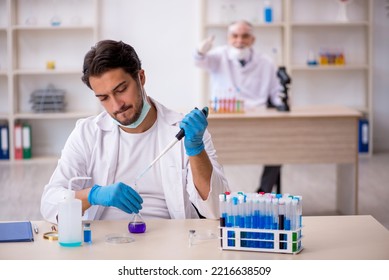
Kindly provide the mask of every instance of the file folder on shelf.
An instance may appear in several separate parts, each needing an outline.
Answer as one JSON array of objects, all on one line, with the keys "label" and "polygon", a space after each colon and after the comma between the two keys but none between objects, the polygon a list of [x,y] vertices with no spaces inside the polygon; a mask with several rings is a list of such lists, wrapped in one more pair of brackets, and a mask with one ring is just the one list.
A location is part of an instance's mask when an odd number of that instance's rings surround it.
[{"label": "file folder on shelf", "polygon": [[32,226],[30,221],[22,221],[20,222],[0,222],[0,242],[30,242],[34,241]]},{"label": "file folder on shelf", "polygon": [[21,124],[16,124],[14,128],[15,140],[14,138],[15,148],[15,159],[23,159],[23,155],[22,138],[22,128]]},{"label": "file folder on shelf", "polygon": [[0,149],[1,147],[0,154],[0,159],[9,159],[9,130],[8,125],[0,125]]},{"label": "file folder on shelf", "polygon": [[31,152],[31,126],[28,124],[23,124],[22,129],[22,141],[23,155],[23,159],[30,159],[32,155]]}]

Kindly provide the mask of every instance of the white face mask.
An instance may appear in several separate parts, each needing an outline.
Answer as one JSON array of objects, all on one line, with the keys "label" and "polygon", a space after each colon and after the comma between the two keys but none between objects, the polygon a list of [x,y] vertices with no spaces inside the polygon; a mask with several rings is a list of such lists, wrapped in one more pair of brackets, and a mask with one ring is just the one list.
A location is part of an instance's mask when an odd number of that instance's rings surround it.
[{"label": "white face mask", "polygon": [[136,128],[143,122],[149,111],[151,107],[146,97],[146,94],[142,85],[141,84],[139,76],[138,75],[139,84],[141,88],[141,91],[143,100],[143,104],[141,113],[138,119],[134,122],[128,125],[124,125],[120,123],[120,122],[113,118],[113,122],[119,126],[121,126],[127,128]]},{"label": "white face mask", "polygon": [[238,48],[231,46],[229,49],[229,54],[230,58],[238,60],[248,60],[250,55],[250,48],[246,47],[242,48]]}]

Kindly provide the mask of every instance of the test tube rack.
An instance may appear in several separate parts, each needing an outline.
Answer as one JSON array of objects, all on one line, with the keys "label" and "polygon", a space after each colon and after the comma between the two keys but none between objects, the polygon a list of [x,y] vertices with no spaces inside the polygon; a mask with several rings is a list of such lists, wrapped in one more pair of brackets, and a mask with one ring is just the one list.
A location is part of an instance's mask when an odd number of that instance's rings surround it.
[{"label": "test tube rack", "polygon": [[245,113],[244,106],[244,101],[239,99],[231,98],[221,98],[217,99],[215,98],[214,100],[210,100],[210,109],[211,113],[217,114],[240,113]]},{"label": "test tube rack", "polygon": [[293,230],[283,230],[261,229],[242,228],[232,227],[219,227],[221,236],[220,235],[221,247],[224,250],[237,250],[246,251],[269,252],[281,253],[298,254],[303,250],[302,242],[302,229],[300,228]]}]

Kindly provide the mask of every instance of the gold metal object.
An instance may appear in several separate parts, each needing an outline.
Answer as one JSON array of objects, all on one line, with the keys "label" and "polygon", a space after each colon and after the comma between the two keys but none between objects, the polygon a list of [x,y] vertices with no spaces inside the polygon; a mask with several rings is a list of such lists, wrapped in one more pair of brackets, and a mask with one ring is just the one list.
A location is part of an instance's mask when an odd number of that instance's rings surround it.
[{"label": "gold metal object", "polygon": [[43,238],[47,240],[54,241],[58,240],[58,232],[54,231],[50,232],[47,232],[43,234]]}]

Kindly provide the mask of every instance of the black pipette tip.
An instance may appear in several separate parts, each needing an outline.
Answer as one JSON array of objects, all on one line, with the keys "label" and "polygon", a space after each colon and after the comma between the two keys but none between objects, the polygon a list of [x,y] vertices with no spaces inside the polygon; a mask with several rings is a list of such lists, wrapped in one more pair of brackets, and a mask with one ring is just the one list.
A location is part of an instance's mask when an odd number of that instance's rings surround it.
[{"label": "black pipette tip", "polygon": [[[185,131],[182,129],[180,129],[180,130],[175,137],[179,140],[181,140],[185,135]],[[205,116],[206,117],[208,117],[209,108],[207,107],[205,107],[201,110]],[[198,109],[196,106],[195,109]]]}]

